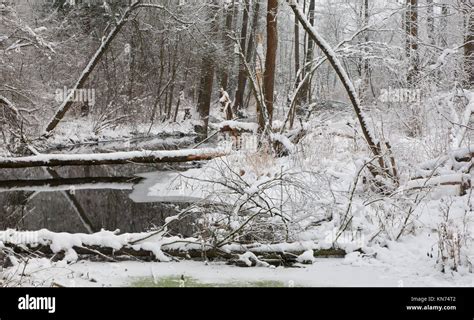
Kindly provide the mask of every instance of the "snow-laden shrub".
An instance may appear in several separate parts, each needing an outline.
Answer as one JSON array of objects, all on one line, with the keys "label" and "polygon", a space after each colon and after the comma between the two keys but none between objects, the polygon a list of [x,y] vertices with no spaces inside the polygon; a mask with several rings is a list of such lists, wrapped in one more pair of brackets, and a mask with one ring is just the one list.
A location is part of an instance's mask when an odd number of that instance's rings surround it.
[{"label": "snow-laden shrub", "polygon": [[440,207],[442,216],[442,220],[439,225],[438,230],[438,255],[437,264],[442,272],[454,271],[456,272],[467,268],[468,272],[473,272],[472,267],[472,251],[474,253],[472,229],[471,231],[473,209],[471,203],[472,192],[467,196],[467,203],[462,203],[453,199],[442,201]]}]

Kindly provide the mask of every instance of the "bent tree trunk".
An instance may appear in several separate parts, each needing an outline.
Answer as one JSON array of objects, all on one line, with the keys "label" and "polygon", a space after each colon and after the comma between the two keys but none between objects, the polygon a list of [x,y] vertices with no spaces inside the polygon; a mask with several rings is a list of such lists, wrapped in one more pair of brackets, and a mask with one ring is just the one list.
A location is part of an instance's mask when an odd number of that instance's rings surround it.
[{"label": "bent tree trunk", "polygon": [[33,156],[16,158],[8,158],[0,157],[0,168],[10,169],[17,168],[44,167],[71,166],[96,165],[111,165],[135,163],[157,163],[180,162],[184,162],[208,160],[226,155],[225,150],[219,149],[193,149],[189,150],[167,151],[144,151],[122,152],[99,154],[71,154],[73,155],[59,154],[37,155]]},{"label": "bent tree trunk", "polygon": [[106,38],[102,40],[102,43],[83,71],[80,77],[66,98],[57,110],[52,118],[47,125],[44,134],[47,135],[54,130],[59,123],[63,118],[74,102],[73,99],[75,92],[83,87],[90,76],[111,44],[122,28],[128,21],[129,18],[133,11],[139,8],[152,8],[161,10],[165,8],[159,5],[151,4],[142,4],[141,1],[137,1],[126,9],[122,16],[113,29],[109,33]]},{"label": "bent tree trunk", "polygon": [[375,157],[381,157],[381,151],[377,144],[368,127],[362,111],[360,102],[353,84],[346,71],[342,66],[335,52],[330,46],[316,31],[304,14],[295,0],[287,0],[296,17],[302,25],[305,30],[315,43],[325,55],[340,79],[349,97],[354,109],[359,122],[362,128],[363,135]]}]

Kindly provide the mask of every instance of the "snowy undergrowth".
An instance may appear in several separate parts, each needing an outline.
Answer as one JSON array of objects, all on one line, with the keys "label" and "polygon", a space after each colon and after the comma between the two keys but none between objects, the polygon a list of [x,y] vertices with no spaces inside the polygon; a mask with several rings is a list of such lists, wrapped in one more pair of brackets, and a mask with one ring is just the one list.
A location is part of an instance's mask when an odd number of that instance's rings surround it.
[{"label": "snowy undergrowth", "polygon": [[[403,187],[424,168],[423,162],[442,157],[452,158],[454,154],[446,154],[444,150],[450,150],[449,139],[434,142],[428,139],[434,129],[427,125],[423,134],[410,137],[402,130],[386,127],[401,176],[401,188],[389,194],[376,193],[371,187],[368,173],[362,170],[369,159],[367,149],[350,114],[336,117],[316,116],[305,127],[308,133],[288,157],[275,158],[265,149],[256,152],[236,151],[226,157],[210,161],[200,168],[177,174],[169,180],[150,187],[149,194],[162,195],[167,192],[196,196],[203,199],[195,204],[193,212],[196,216],[197,226],[194,242],[224,247],[229,250],[268,250],[279,251],[297,250],[305,252],[297,260],[312,263],[308,253],[318,249],[341,248],[348,253],[343,265],[367,268],[381,268],[393,273],[404,284],[413,276],[423,277],[430,284],[473,285],[472,263],[474,259],[473,193],[469,190],[464,196],[451,195],[443,189],[429,188],[418,190],[408,190]],[[243,262],[250,257],[242,255]],[[431,126],[439,125],[435,120]]]},{"label": "snowy undergrowth", "polygon": [[[411,137],[403,130],[396,130],[388,125],[384,130],[389,136],[401,175],[400,188],[386,195],[374,192],[369,182],[368,173],[361,169],[369,160],[367,151],[354,121],[350,116],[329,119],[316,116],[307,126],[308,134],[289,157],[275,159],[263,150],[256,154],[239,151],[225,158],[211,161],[203,169],[188,171],[165,185],[161,184],[151,188],[150,193],[171,189],[187,194],[198,192],[205,200],[205,215],[199,220],[202,232],[201,236],[216,243],[231,239],[237,241],[267,243],[289,241],[310,241],[318,248],[340,248],[366,259],[376,259],[402,267],[408,263],[435,271],[467,273],[472,272],[473,249],[472,192],[460,197],[456,187],[447,186],[442,188],[433,187],[409,190],[410,180],[423,170],[423,162],[445,156],[446,150],[450,150],[450,140],[434,134],[441,124],[446,127],[446,121],[440,113],[450,109],[449,103],[454,97],[449,94],[441,94],[428,101],[439,106],[425,115],[421,134]],[[441,183],[445,180],[439,179],[432,182]],[[445,175],[451,168],[441,172]]]}]

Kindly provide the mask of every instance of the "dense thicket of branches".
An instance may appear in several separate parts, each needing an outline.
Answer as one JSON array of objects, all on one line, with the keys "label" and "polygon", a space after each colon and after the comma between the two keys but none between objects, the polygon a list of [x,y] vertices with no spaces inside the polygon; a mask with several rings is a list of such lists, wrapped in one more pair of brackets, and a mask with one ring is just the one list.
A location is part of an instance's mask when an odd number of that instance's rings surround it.
[{"label": "dense thicket of branches", "polygon": [[[135,129],[142,125],[152,126],[164,122],[181,122],[185,117],[202,121],[198,129],[206,136],[209,119],[219,108],[220,87],[228,94],[230,105],[236,116],[252,113],[258,105],[248,76],[253,74],[264,95],[269,118],[284,119],[290,111],[290,128],[297,118],[304,120],[309,106],[325,104],[328,100],[348,101],[342,85],[332,67],[321,60],[322,55],[312,39],[298,24],[289,6],[276,0],[176,1],[164,0],[140,1],[150,6],[126,14],[131,1],[74,1],[5,2],[0,9],[0,97],[0,116],[3,143],[11,145],[22,136],[37,137],[48,122],[50,130],[60,121],[51,117],[60,105],[57,91],[74,88],[83,72],[92,71],[79,87],[94,89],[96,93],[94,104],[70,103],[67,119],[91,118],[96,132],[125,123]],[[300,0],[295,2],[301,7],[309,22],[335,48],[344,68],[353,82],[364,107],[373,104],[386,88],[419,88],[427,95],[434,90],[449,90],[457,83],[466,87],[473,86],[473,7],[469,0],[446,2],[434,0],[376,1],[337,0],[327,1]],[[91,70],[84,70],[97,50],[118,25],[118,31]],[[403,122],[410,127],[417,127],[410,121]],[[163,6],[166,10],[155,10],[154,6]],[[127,20],[121,25],[120,18]]]}]

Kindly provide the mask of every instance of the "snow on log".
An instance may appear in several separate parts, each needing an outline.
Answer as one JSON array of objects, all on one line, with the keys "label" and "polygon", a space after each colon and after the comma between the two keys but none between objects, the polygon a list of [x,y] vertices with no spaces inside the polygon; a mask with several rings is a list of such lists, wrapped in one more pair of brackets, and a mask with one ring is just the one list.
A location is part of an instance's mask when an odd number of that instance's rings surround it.
[{"label": "snow on log", "polygon": [[9,169],[19,168],[42,167],[71,166],[98,165],[113,165],[135,163],[165,163],[184,162],[208,160],[224,156],[229,153],[222,149],[184,149],[173,151],[140,151],[92,154],[45,154],[26,157],[12,158],[0,157],[0,168]]},{"label": "snow on log", "polygon": [[469,173],[472,169],[474,153],[474,145],[471,146],[452,151],[448,155],[444,155],[432,160],[427,161],[421,164],[417,170],[415,178],[413,180],[446,174],[455,173]]},{"label": "snow on log", "polygon": [[415,172],[415,176],[402,187],[401,190],[410,190],[431,189],[435,191],[439,194],[458,196],[465,195],[468,190],[472,187],[472,173],[473,164],[474,146],[469,147],[456,150],[451,152],[447,155],[441,156],[433,160],[428,161],[420,165]]},{"label": "snow on log", "polygon": [[243,266],[255,266],[255,261],[261,261],[276,265],[290,265],[298,262],[296,258],[312,249],[315,257],[344,257],[347,253],[341,249],[322,249],[317,243],[310,241],[266,245],[262,244],[252,244],[248,245],[236,244],[230,244],[217,248],[194,238],[166,237],[162,234],[148,233],[129,233],[119,234],[119,231],[112,232],[103,230],[93,234],[83,234],[55,233],[45,229],[34,232],[10,230],[0,231],[0,247],[7,247],[17,254],[28,254],[32,252],[65,260],[69,262],[75,262],[81,258],[93,258],[109,261],[127,260],[131,257],[147,260],[157,260],[163,262],[168,262],[174,258],[193,259],[225,259],[238,265],[242,257],[256,257]]},{"label": "snow on log", "polygon": [[256,123],[251,123],[235,121],[229,120],[231,121],[224,121],[220,123],[216,126],[221,132],[230,131],[235,131],[242,132],[240,131],[248,132],[257,133],[258,129],[258,124]]},{"label": "snow on log", "polygon": [[92,177],[90,178],[66,178],[42,180],[10,180],[0,181],[0,193],[16,191],[33,192],[48,192],[90,190],[133,190],[134,186],[144,178],[136,177]]},{"label": "snow on log", "polygon": [[428,178],[418,179],[412,180],[407,183],[406,188],[411,189],[416,189],[429,188],[434,186],[453,185],[459,185],[464,186],[464,189],[470,188],[471,182],[471,176],[467,174],[457,173],[459,174],[451,174],[434,177]]},{"label": "snow on log", "polygon": [[272,133],[271,136],[272,140],[274,143],[274,147],[278,154],[285,155],[285,156],[296,151],[296,147],[295,144],[293,144],[289,138],[282,134],[274,133]]}]

